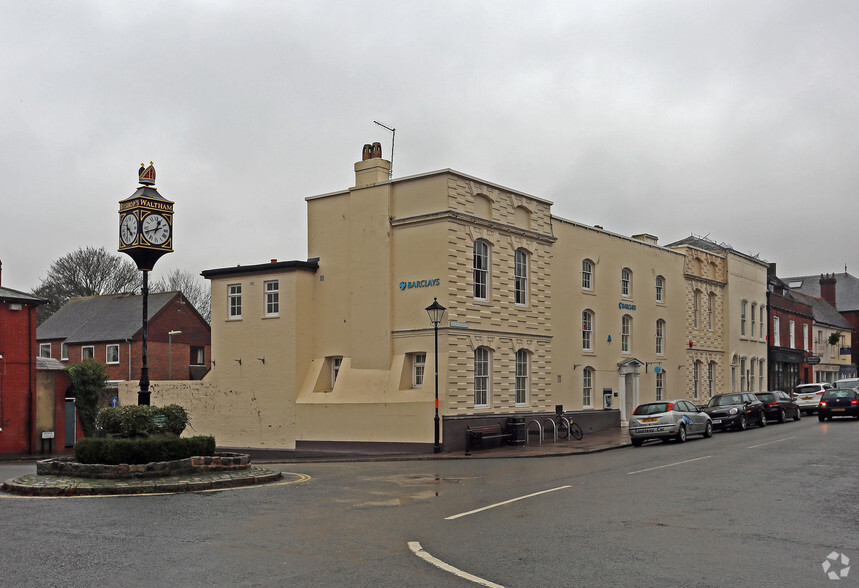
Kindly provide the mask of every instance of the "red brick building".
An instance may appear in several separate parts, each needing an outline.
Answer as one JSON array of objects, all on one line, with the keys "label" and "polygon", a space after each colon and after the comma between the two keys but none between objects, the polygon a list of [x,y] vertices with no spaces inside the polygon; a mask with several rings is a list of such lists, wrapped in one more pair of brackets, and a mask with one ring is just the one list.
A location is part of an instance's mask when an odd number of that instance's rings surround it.
[{"label": "red brick building", "polygon": [[[38,327],[38,356],[56,358],[67,366],[92,358],[107,365],[107,378],[111,381],[139,380],[142,361],[142,296],[129,294],[74,298]],[[199,380],[208,372],[211,355],[211,330],[209,325],[180,291],[148,295],[148,358],[149,376],[151,380]]]},{"label": "red brick building", "polygon": [[804,294],[792,292],[775,274],[775,264],[770,264],[770,272],[768,276],[768,304],[770,329],[768,335],[768,387],[772,390],[792,391],[797,385],[813,381],[811,368],[807,362],[808,356],[812,355],[812,329],[814,318],[813,310]]},{"label": "red brick building", "polygon": [[3,287],[0,281],[0,455],[20,455],[32,453],[38,450],[36,439],[39,433],[35,428],[37,404],[37,381],[36,308],[45,301],[20,291]]}]

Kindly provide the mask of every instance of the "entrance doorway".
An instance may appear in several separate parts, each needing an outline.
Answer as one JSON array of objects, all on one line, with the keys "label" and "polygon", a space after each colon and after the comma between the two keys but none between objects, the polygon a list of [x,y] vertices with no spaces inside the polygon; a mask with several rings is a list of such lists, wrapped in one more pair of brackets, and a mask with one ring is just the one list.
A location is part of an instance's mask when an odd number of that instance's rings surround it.
[{"label": "entrance doorway", "polygon": [[639,402],[639,394],[640,368],[645,364],[633,357],[618,364],[619,382],[619,393],[620,397],[619,407],[621,412],[620,416],[623,424],[627,424],[630,416]]}]

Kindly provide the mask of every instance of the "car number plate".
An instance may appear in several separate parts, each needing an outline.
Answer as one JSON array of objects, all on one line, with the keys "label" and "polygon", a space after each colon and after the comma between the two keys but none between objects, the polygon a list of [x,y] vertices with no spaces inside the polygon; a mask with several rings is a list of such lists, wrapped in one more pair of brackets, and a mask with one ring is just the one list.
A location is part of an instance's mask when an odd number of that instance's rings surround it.
[{"label": "car number plate", "polygon": [[845,408],[833,408],[832,411],[835,412],[841,412],[845,411]]},{"label": "car number plate", "polygon": [[721,424],[722,420],[720,419],[713,419],[713,424]]},{"label": "car number plate", "polygon": [[639,422],[646,423],[652,423],[657,422],[658,418],[649,418],[645,419],[641,419],[641,421]]},{"label": "car number plate", "polygon": [[813,396],[804,396],[803,395],[802,400],[807,401],[815,400],[815,397]]}]

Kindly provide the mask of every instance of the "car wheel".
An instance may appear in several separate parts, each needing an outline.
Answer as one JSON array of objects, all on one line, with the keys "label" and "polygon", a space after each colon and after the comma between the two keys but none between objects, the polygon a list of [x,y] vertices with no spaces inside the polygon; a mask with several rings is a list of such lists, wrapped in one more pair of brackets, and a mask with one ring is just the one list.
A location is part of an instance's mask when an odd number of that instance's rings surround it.
[{"label": "car wheel", "polygon": [[762,411],[760,415],[760,421],[758,424],[759,427],[763,427],[767,426],[767,418],[765,412]]},{"label": "car wheel", "polygon": [[818,414],[818,418],[820,422],[825,422],[826,418],[821,414]]},{"label": "car wheel", "polygon": [[685,426],[681,425],[676,435],[676,439],[678,443],[683,443],[687,440],[687,435]]},{"label": "car wheel", "polygon": [[801,418],[801,412],[798,408],[794,417],[794,421],[799,421]]},{"label": "car wheel", "polygon": [[745,414],[742,414],[736,426],[737,431],[742,431],[746,430],[747,426],[747,424]]},{"label": "car wheel", "polygon": [[706,438],[709,438],[713,436],[713,428],[712,423],[708,421],[706,424],[703,436]]},{"label": "car wheel", "polygon": [[779,423],[785,423],[786,421],[786,413],[784,409],[782,408],[779,413],[778,420]]},{"label": "car wheel", "polygon": [[644,439],[640,438],[632,438],[631,441],[633,446],[637,447],[641,447],[643,443]]}]

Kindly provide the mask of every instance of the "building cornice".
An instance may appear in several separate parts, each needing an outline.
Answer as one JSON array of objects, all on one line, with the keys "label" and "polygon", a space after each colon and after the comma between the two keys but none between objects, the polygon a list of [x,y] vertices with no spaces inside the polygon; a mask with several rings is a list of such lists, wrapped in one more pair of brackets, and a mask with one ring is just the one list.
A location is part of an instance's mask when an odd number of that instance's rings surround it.
[{"label": "building cornice", "polygon": [[455,222],[465,225],[475,225],[505,233],[524,237],[548,243],[556,242],[557,238],[551,235],[503,223],[498,222],[451,210],[446,210],[438,212],[391,220],[391,227],[397,227],[445,222]]}]

